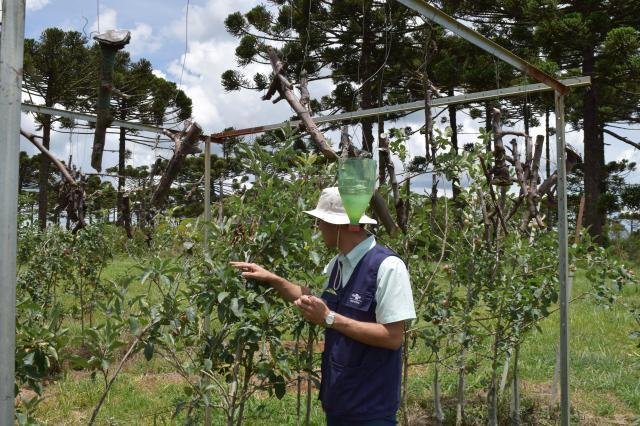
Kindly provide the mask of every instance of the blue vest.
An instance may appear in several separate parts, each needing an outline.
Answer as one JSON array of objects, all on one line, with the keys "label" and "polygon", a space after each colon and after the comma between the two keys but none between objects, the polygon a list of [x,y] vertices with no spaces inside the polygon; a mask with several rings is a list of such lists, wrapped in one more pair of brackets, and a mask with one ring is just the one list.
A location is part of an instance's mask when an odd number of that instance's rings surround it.
[{"label": "blue vest", "polygon": [[[356,341],[332,329],[326,329],[324,351],[322,355],[320,397],[323,408],[328,415],[338,417],[346,421],[364,421],[394,416],[399,408],[401,383],[402,349],[394,350],[370,346]],[[346,285],[334,294],[325,291],[322,295],[330,310],[358,321],[369,322],[376,322],[375,308],[376,304],[377,277],[379,266],[386,257],[399,255],[381,245],[375,245],[358,263]],[[330,274],[329,284],[336,278],[338,261]]]}]

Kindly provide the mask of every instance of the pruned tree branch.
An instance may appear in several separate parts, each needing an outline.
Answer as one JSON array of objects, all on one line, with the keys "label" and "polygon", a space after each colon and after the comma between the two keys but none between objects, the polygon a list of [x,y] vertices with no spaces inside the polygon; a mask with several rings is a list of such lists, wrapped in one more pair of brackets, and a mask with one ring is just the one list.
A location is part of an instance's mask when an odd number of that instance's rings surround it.
[{"label": "pruned tree branch", "polygon": [[500,186],[511,186],[511,179],[509,175],[509,170],[506,164],[506,152],[501,137],[509,132],[504,132],[501,128],[501,110],[494,108],[492,112],[492,128],[494,139],[494,166],[490,171],[489,169],[491,179],[489,183]]},{"label": "pruned tree branch", "polygon": [[76,182],[65,165],[60,161],[48,150],[41,144],[36,140],[37,136],[23,129],[20,130],[21,135],[27,139],[44,155],[58,168],[62,175],[69,185],[73,186],[77,186]]},{"label": "pruned tree branch", "polygon": [[153,194],[151,201],[152,206],[159,208],[164,201],[168,193],[171,186],[183,165],[184,159],[187,155],[200,152],[198,145],[199,139],[203,129],[196,123],[194,122],[189,124],[185,131],[178,135],[168,132],[163,132],[175,142],[176,146],[175,151],[166,168],[156,189]]},{"label": "pruned tree branch", "polygon": [[[580,156],[574,149],[569,146],[565,147],[566,159],[566,172],[570,173],[576,165],[580,163],[582,160]],[[551,196],[554,188],[557,181],[557,171],[550,176],[539,186],[537,191],[540,196],[547,195]]]},{"label": "pruned tree branch", "polygon": [[604,133],[608,134],[621,141],[637,149],[640,149],[640,143],[638,143],[634,142],[629,139],[614,132],[605,128],[601,129]]}]

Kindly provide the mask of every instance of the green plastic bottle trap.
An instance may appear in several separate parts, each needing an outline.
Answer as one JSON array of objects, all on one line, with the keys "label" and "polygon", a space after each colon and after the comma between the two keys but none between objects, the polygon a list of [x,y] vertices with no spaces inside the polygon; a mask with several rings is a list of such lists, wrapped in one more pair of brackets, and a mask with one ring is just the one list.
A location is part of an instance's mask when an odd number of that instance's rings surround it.
[{"label": "green plastic bottle trap", "polygon": [[355,231],[359,229],[359,223],[360,219],[365,212],[374,192],[377,175],[377,170],[376,163],[373,159],[359,158],[348,158],[340,161],[338,169],[338,188],[344,206],[350,221],[349,231]]}]

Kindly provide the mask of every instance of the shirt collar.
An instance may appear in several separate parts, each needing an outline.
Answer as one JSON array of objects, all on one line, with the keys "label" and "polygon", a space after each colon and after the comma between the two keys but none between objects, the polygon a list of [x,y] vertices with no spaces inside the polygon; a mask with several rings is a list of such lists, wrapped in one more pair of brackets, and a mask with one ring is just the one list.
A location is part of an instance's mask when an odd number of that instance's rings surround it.
[{"label": "shirt collar", "polygon": [[376,245],[375,236],[371,235],[363,240],[350,251],[346,255],[340,254],[339,260],[343,262],[347,262],[351,267],[355,267],[365,254]]}]

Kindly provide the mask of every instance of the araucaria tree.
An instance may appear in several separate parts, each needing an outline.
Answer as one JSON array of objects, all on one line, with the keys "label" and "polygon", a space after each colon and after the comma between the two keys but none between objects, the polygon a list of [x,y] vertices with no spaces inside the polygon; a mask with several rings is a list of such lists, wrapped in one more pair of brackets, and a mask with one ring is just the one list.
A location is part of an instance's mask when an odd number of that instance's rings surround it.
[{"label": "araucaria tree", "polygon": [[[72,31],[66,32],[57,28],[49,28],[44,31],[38,40],[29,39],[25,40],[24,79],[24,86],[32,102],[50,107],[60,104],[69,109],[76,109],[86,98],[88,88],[92,86],[94,74],[86,45],[87,40],[78,32]],[[43,154],[40,158],[39,177],[39,209],[38,219],[41,230],[46,228],[48,204],[48,180],[49,160]],[[46,149],[50,149],[51,132],[53,124],[59,120],[45,114],[36,114],[36,120],[42,127],[42,143]]]}]

